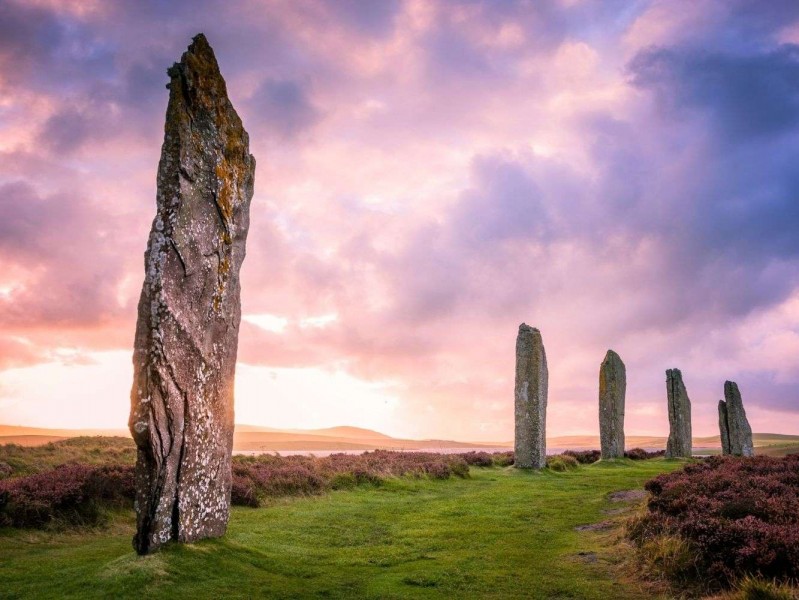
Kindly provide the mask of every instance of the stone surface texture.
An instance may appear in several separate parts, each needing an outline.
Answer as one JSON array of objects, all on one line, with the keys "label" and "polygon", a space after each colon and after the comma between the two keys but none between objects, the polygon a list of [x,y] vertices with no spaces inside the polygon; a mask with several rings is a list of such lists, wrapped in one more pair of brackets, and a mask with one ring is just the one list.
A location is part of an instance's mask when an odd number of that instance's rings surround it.
[{"label": "stone surface texture", "polygon": [[[725,401],[721,401],[719,407],[721,436],[722,434],[722,447],[723,453],[735,456],[754,456],[754,451],[752,435],[752,431],[744,409],[740,392],[735,382],[726,381],[724,386]],[[725,452],[724,443],[725,429],[727,436],[727,447]],[[725,420],[722,426],[722,404]]]},{"label": "stone surface texture", "polygon": [[514,463],[517,468],[544,468],[546,464],[546,414],[548,387],[548,371],[545,351],[539,330],[522,323],[519,328],[516,344],[515,401],[515,456]]},{"label": "stone surface texture", "polygon": [[691,404],[679,369],[670,369],[666,371],[667,385],[668,412],[670,431],[666,451],[666,457],[671,458],[684,457],[688,458],[692,456],[692,441]]},{"label": "stone surface texture", "polygon": [[168,70],[170,79],[164,138],[157,178],[157,208],[145,255],[145,277],[139,303],[133,358],[134,369],[129,426],[138,449],[136,472],[137,532],[133,542],[136,551],[143,555],[170,541],[186,542],[223,535],[228,523],[231,481],[231,460],[234,420],[234,379],[240,318],[240,294],[239,271],[244,257],[254,179],[255,161],[249,152],[249,137],[230,102],[214,53],[203,34],[196,36],[180,61]]},{"label": "stone surface texture", "polygon": [[730,455],[731,453],[727,411],[727,404],[724,400],[720,400],[718,406],[720,437],[720,441],[723,455]]},{"label": "stone surface texture", "polygon": [[626,386],[626,368],[618,354],[612,350],[608,350],[600,367],[599,378],[599,418],[601,455],[603,459],[623,458],[625,449],[624,421]]}]

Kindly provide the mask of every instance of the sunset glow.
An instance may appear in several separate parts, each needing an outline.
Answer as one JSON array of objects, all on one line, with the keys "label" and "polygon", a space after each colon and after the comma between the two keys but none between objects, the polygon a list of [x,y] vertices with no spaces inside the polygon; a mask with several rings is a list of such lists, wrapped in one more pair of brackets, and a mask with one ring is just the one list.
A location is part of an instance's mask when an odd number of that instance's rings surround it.
[{"label": "sunset glow", "polygon": [[513,438],[514,341],[521,321],[541,329],[549,363],[548,434],[597,434],[597,377],[605,351],[613,347],[627,365],[626,431],[631,435],[667,435],[665,369],[681,368],[693,406],[694,435],[717,435],[717,405],[725,379],[738,381],[754,432],[799,432],[799,186],[799,4],[679,0],[522,2],[393,0],[379,1],[89,2],[6,0],[0,11],[0,423],[48,427],[126,428],[128,419],[133,337],[146,241],[155,208],[156,175],[167,97],[165,71],[201,30],[212,44],[257,162],[247,254],[241,273],[242,311],[236,391],[236,422],[277,428],[364,427],[401,437],[506,442]]}]

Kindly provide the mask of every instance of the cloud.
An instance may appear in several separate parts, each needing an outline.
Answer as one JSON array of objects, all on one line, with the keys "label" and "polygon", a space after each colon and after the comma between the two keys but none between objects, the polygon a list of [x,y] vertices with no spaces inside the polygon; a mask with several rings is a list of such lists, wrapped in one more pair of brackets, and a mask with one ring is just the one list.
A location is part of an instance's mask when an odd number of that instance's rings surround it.
[{"label": "cloud", "polygon": [[0,297],[0,323],[9,328],[25,326],[47,327],[66,326],[89,327],[120,315],[125,306],[116,297],[116,287],[124,276],[125,261],[121,256],[125,248],[125,236],[118,233],[118,225],[94,203],[81,197],[62,194],[46,197],[40,196],[27,182],[0,185],[0,209],[6,216],[0,227],[0,257],[4,265],[6,293]]},{"label": "cloud", "polygon": [[22,2],[10,1],[0,5],[0,62],[4,79],[13,85],[26,85],[42,91],[69,89],[91,78],[100,79],[113,75],[114,66],[114,45],[88,23],[75,15],[57,13],[42,7],[32,6]]},{"label": "cloud", "polygon": [[395,20],[402,6],[402,2],[398,0],[387,0],[379,2],[373,2],[369,0],[342,0],[333,5],[323,3],[330,11],[327,16],[333,20],[339,20],[352,25],[361,32],[376,36],[384,36],[390,33],[393,28]]},{"label": "cloud", "polygon": [[48,118],[39,135],[40,142],[48,147],[56,154],[65,154],[77,149],[93,137],[99,137],[96,133],[102,133],[104,128],[97,127],[97,123],[92,123],[92,119],[83,111],[72,107],[66,107]]},{"label": "cloud", "polygon": [[285,139],[291,139],[309,129],[321,119],[321,111],[315,107],[306,87],[296,81],[267,79],[258,88],[249,100],[251,112],[259,119],[264,121],[264,129],[271,134],[275,134]]},{"label": "cloud", "polygon": [[476,187],[464,193],[453,216],[452,233],[460,239],[465,247],[478,247],[484,244],[517,239],[531,239],[544,240],[548,232],[550,219],[547,208],[541,197],[541,193],[536,183],[520,164],[499,156],[477,157],[473,169]]},{"label": "cloud", "polygon": [[655,93],[663,111],[670,111],[677,117],[694,116],[699,113],[699,119],[710,118],[720,142],[739,142],[762,136],[780,135],[795,128],[799,118],[799,46],[787,44],[768,51],[742,54],[722,53],[702,48],[655,48],[643,51],[634,58],[630,65],[633,83],[638,87],[651,90]]}]

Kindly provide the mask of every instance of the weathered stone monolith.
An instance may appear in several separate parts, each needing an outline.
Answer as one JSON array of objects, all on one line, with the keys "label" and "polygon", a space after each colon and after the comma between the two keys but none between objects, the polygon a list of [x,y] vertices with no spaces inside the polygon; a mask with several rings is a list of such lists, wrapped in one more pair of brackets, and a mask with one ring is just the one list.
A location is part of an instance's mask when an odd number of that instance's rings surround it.
[{"label": "weathered stone monolith", "polygon": [[249,153],[249,137],[230,101],[214,53],[203,34],[199,34],[168,74],[171,79],[164,138],[157,178],[157,212],[151,228],[145,258],[145,278],[139,303],[133,360],[134,377],[131,395],[130,428],[137,446],[136,485],[137,532],[133,544],[139,554],[151,552],[170,540],[184,542],[223,535],[228,522],[231,486],[231,460],[234,420],[233,391],[240,315],[239,271],[244,258],[254,180],[255,160]]},{"label": "weathered stone monolith", "polygon": [[514,463],[517,468],[544,468],[546,464],[546,412],[548,388],[548,371],[545,351],[539,330],[522,323],[519,328],[516,344],[515,401],[515,456]]},{"label": "weathered stone monolith", "polygon": [[626,369],[624,364],[617,353],[609,349],[600,367],[599,380],[599,418],[601,455],[602,459],[623,458],[625,449],[624,420],[626,385]]},{"label": "weathered stone monolith", "polygon": [[691,404],[679,369],[670,369],[666,371],[667,383],[668,414],[669,418],[670,432],[667,444],[666,453],[666,458],[691,457],[692,451]]},{"label": "weathered stone monolith", "polygon": [[[724,387],[725,401],[720,401],[719,407],[721,436],[723,453],[738,456],[754,456],[752,433],[743,405],[740,392],[735,382],[726,381]],[[725,431],[727,439],[727,446],[725,449]],[[722,411],[725,419],[722,423]]]},{"label": "weathered stone monolith", "polygon": [[730,455],[731,453],[727,411],[727,403],[723,400],[719,400],[718,407],[719,418],[720,440],[723,455]]}]

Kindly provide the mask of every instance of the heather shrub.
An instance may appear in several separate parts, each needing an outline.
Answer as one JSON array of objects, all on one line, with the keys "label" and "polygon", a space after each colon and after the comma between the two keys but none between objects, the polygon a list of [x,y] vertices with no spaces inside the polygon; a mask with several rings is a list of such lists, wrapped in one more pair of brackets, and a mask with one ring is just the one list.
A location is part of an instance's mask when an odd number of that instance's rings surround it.
[{"label": "heather shrub", "polygon": [[453,474],[448,464],[441,462],[431,462],[425,466],[425,473],[432,479],[448,479]]},{"label": "heather shrub", "polygon": [[[276,497],[296,495],[309,495],[321,492],[325,487],[325,480],[305,466],[294,462],[283,465],[267,464],[234,465],[233,474],[241,487],[239,491],[244,492],[248,481],[250,490],[254,492],[256,497]],[[248,494],[244,493],[242,497],[247,499],[243,505],[252,505],[253,501],[248,498]]]},{"label": "heather shrub", "polygon": [[135,484],[134,467],[127,465],[106,465],[98,467],[93,467],[88,476],[84,485],[84,493],[86,497],[95,500],[100,500],[107,504],[120,505],[126,505],[127,501],[135,499]]},{"label": "heather shrub", "polygon": [[103,515],[100,505],[125,503],[133,498],[133,468],[128,466],[100,467],[73,464],[61,466],[49,471],[25,477],[3,480],[0,484],[0,525],[20,527],[40,527],[56,522],[73,525],[91,525],[99,523]]},{"label": "heather shrub", "polygon": [[[389,477],[421,477],[433,479],[447,479],[453,476],[468,477],[470,465],[462,455],[413,452],[374,451],[358,455],[334,454],[327,457],[263,455],[255,456],[234,456],[233,463],[231,501],[233,505],[256,507],[266,498],[320,494],[332,489],[350,489],[360,485],[380,485]],[[0,480],[0,526],[39,527],[54,522],[69,524],[94,524],[101,521],[104,507],[128,505],[135,495],[134,466],[109,464],[97,457],[96,464],[68,464],[33,474]],[[92,438],[77,444],[83,455],[92,454],[98,443]],[[63,455],[63,448],[53,443],[48,450],[36,450],[38,459],[48,454]],[[477,456],[474,460],[485,462],[485,456]],[[127,448],[121,445],[120,452],[125,455]]]},{"label": "heather shrub", "polygon": [[249,477],[236,473],[234,469],[231,490],[231,504],[241,506],[258,507],[259,503],[255,485]]},{"label": "heather shrub", "polygon": [[579,463],[575,457],[565,454],[564,454],[547,457],[547,466],[551,471],[563,472],[578,467]]},{"label": "heather shrub", "polygon": [[383,478],[379,475],[364,468],[356,467],[349,473],[341,473],[338,475],[351,475],[357,485],[371,485],[378,486],[383,482]]},{"label": "heather shrub", "polygon": [[665,456],[665,450],[659,450],[650,452],[645,450],[641,448],[634,448],[630,450],[625,452],[625,458],[636,460],[644,460],[661,457]]},{"label": "heather shrub", "polygon": [[586,450],[580,451],[566,450],[560,456],[570,456],[577,460],[578,463],[583,464],[591,464],[601,459],[601,452],[598,450]]},{"label": "heather shrub", "polygon": [[331,489],[338,490],[346,490],[355,488],[358,484],[358,481],[353,473],[346,472],[348,473],[338,473],[332,476],[330,483]]},{"label": "heather shrub", "polygon": [[451,474],[457,477],[464,478],[469,477],[469,464],[463,459],[454,458],[450,460],[449,465],[451,472]]},{"label": "heather shrub", "polygon": [[742,458],[714,456],[697,463],[686,465],[682,470],[656,477],[645,485],[651,495],[645,515],[629,529],[630,537],[643,549],[656,538],[664,536],[679,538],[687,544],[695,561],[696,572],[702,574],[702,583],[709,588],[727,587],[743,576],[752,575],[767,579],[786,580],[799,578],[799,455],[790,455],[784,458],[760,457]]},{"label": "heather shrub", "polygon": [[289,465],[284,467],[258,468],[254,469],[257,484],[261,486],[266,496],[305,495],[317,494],[324,490],[326,482],[323,478],[306,467],[297,465]]},{"label": "heather shrub", "polygon": [[379,450],[356,455],[342,453],[332,454],[326,457],[302,456],[283,456],[268,454],[253,456],[235,456],[233,462],[234,486],[232,504],[257,505],[259,501],[269,497],[318,494],[333,489],[351,489],[360,485],[381,485],[388,477],[424,477],[432,479],[447,479],[453,476],[468,477],[469,465],[463,456],[455,454],[450,455],[419,452],[399,452]]},{"label": "heather shrub", "polygon": [[9,477],[13,473],[13,469],[8,463],[0,461],[0,480]]},{"label": "heather shrub", "polygon": [[494,466],[505,467],[510,466],[514,464],[514,451],[508,451],[506,452],[497,452],[492,455],[492,461]]},{"label": "heather shrub", "polygon": [[471,451],[471,452],[459,454],[469,466],[490,467],[494,465],[492,455],[484,451]]}]

